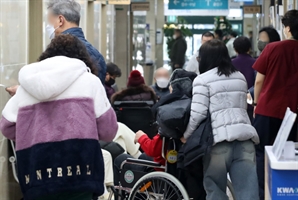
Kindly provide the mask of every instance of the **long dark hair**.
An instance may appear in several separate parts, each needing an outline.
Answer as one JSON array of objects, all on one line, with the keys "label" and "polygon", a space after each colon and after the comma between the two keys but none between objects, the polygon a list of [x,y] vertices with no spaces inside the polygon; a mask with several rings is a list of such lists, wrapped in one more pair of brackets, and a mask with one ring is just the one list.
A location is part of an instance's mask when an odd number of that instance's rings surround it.
[{"label": "long dark hair", "polygon": [[98,71],[91,59],[88,53],[84,44],[76,37],[72,35],[68,34],[60,34],[55,37],[47,47],[47,48],[40,56],[38,60],[39,61],[45,60],[45,59],[57,56],[65,56],[70,58],[74,58],[78,59],[82,61],[86,64],[86,66],[90,68],[92,74],[97,75],[98,75]]},{"label": "long dark hair", "polygon": [[202,74],[214,68],[218,67],[218,74],[219,76],[223,75],[228,76],[237,71],[235,67],[232,64],[231,58],[229,56],[228,50],[226,46],[222,41],[215,39],[207,42],[203,44],[199,50],[199,70],[201,74]]}]

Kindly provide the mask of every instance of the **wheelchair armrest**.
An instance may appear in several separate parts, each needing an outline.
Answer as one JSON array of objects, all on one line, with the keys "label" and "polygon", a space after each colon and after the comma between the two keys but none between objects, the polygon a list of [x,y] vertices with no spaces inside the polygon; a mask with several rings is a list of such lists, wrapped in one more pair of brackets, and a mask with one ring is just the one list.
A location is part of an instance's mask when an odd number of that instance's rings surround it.
[{"label": "wheelchair armrest", "polygon": [[159,163],[151,161],[144,160],[140,159],[128,158],[121,164],[121,170],[125,164],[133,164],[145,166],[155,168],[162,168],[163,170],[164,166]]}]

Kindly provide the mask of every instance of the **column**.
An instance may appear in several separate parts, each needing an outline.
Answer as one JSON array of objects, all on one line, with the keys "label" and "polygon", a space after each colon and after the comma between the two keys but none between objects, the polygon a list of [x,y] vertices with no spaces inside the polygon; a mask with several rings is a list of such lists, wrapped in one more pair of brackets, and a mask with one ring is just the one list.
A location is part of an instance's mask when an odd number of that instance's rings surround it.
[{"label": "column", "polygon": [[130,45],[129,42],[129,35],[130,29],[129,31],[130,25],[129,27],[130,22],[129,15],[129,6],[117,6],[119,5],[115,6],[116,11],[115,22],[116,20],[115,29],[115,48],[114,59],[114,63],[118,65],[122,72],[122,76],[121,77],[116,79],[117,84],[119,89],[125,88],[126,86],[128,76],[131,69],[129,58]]}]

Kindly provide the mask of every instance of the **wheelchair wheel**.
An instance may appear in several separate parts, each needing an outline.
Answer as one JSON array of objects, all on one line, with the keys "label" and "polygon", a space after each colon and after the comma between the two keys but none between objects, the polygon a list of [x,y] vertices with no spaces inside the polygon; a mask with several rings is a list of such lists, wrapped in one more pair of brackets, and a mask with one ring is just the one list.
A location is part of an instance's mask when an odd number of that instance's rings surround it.
[{"label": "wheelchair wheel", "polygon": [[148,174],[147,174],[137,181],[137,182],[132,189],[130,194],[129,199],[144,200],[169,200],[173,199],[178,200],[189,200],[189,198],[187,192],[181,183],[173,176],[164,172],[153,172]]},{"label": "wheelchair wheel", "polygon": [[226,194],[228,195],[229,199],[230,200],[235,200],[236,199],[235,196],[234,190],[231,182],[230,181],[229,179],[227,182],[227,187]]}]

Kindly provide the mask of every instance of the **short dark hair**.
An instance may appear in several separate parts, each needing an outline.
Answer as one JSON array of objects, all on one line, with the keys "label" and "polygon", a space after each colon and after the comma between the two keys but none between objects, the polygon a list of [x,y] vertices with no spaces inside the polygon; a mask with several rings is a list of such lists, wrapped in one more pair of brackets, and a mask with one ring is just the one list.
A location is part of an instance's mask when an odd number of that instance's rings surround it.
[{"label": "short dark hair", "polygon": [[121,77],[122,73],[121,74],[121,70],[116,64],[109,62],[111,63],[107,63],[107,73],[108,73],[112,76]]},{"label": "short dark hair", "polygon": [[219,29],[217,29],[216,31],[215,29],[215,34],[217,34],[221,39],[223,36],[223,31]]},{"label": "short dark hair", "polygon": [[298,40],[298,10],[289,10],[291,11],[287,11],[282,19],[282,24],[286,27],[290,27],[290,31],[294,39]]},{"label": "short dark hair", "polygon": [[269,43],[279,41],[281,40],[279,33],[276,30],[276,29],[270,26],[266,26],[268,27],[264,27],[260,29],[259,34],[262,32],[266,32],[269,38]]},{"label": "short dark hair", "polygon": [[202,37],[213,37],[214,39],[214,34],[209,31],[205,32],[202,34]]},{"label": "short dark hair", "polygon": [[70,58],[74,58],[78,59],[82,61],[86,64],[86,66],[90,68],[92,74],[97,75],[98,75],[98,71],[91,59],[84,44],[76,37],[72,35],[68,34],[62,34],[55,36],[55,37],[47,47],[45,51],[41,54],[38,60],[39,61],[45,60],[45,59],[57,56],[65,56]]},{"label": "short dark hair", "polygon": [[182,31],[179,29],[175,29],[174,32],[182,34]]},{"label": "short dark hair", "polygon": [[237,71],[235,67],[233,65],[226,46],[222,41],[215,39],[213,40],[208,41],[201,46],[199,50],[199,59],[200,63],[199,66],[199,70],[201,74],[206,72],[207,71],[212,69],[218,67],[218,72],[217,72],[219,76],[223,75],[228,76]]},{"label": "short dark hair", "polygon": [[234,48],[237,53],[240,54],[247,54],[247,53],[251,48],[251,43],[249,39],[246,37],[242,36],[237,38],[236,38],[234,42],[233,43]]},{"label": "short dark hair", "polygon": [[238,33],[236,31],[232,31],[230,34],[231,36],[236,37],[238,36]]}]

